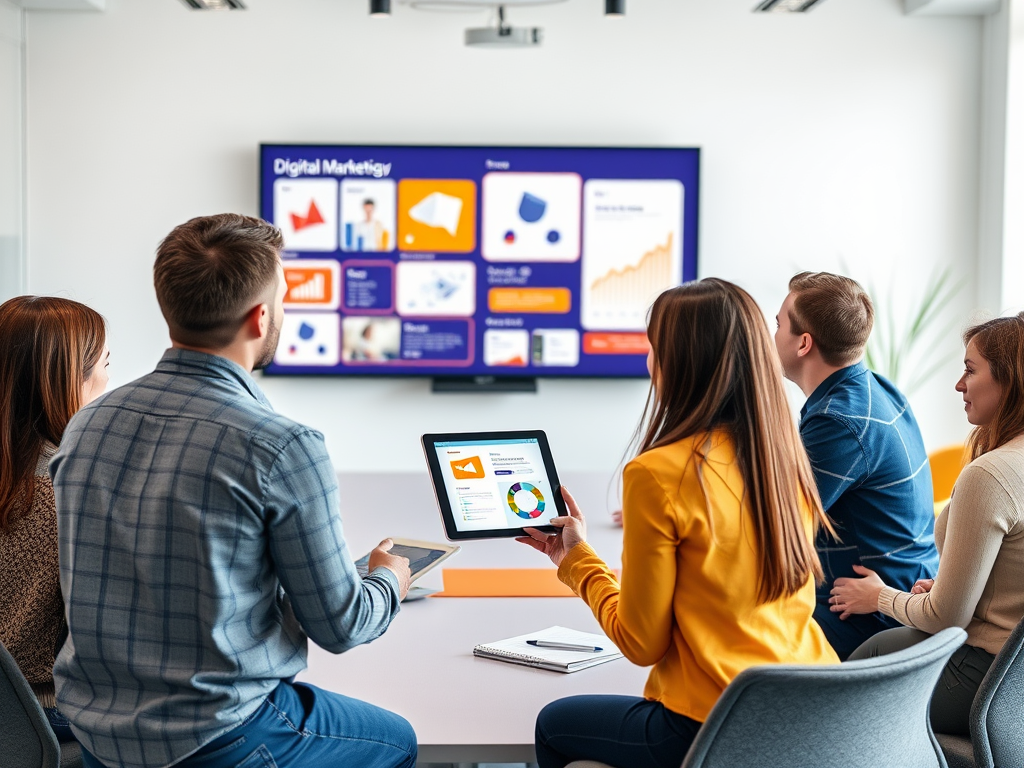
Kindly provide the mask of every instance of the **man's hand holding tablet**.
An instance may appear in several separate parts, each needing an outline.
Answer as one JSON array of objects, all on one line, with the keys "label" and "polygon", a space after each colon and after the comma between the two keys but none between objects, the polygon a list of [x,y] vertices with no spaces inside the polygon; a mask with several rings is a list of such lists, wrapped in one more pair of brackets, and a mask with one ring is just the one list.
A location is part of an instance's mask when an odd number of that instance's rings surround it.
[{"label": "man's hand holding tablet", "polygon": [[406,599],[411,583],[410,560],[406,557],[388,554],[394,546],[393,540],[389,538],[384,540],[374,549],[369,553],[368,566],[368,572],[372,573],[378,567],[386,568],[394,573],[399,584],[400,601]]},{"label": "man's hand holding tablet", "polygon": [[[394,572],[399,582],[401,600],[405,600],[409,593],[411,583],[416,581],[421,576],[459,551],[461,547],[395,537],[386,539],[372,551],[355,562],[357,573],[364,579],[378,567],[384,567]],[[412,600],[423,596],[423,590],[419,591]]]}]

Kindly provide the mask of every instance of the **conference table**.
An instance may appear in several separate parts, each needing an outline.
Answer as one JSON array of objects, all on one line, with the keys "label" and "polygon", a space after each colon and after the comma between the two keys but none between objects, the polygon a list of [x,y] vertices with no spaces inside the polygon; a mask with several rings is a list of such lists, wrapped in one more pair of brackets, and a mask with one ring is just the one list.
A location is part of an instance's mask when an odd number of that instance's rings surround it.
[{"label": "conference table", "polygon": [[[648,671],[621,659],[567,675],[473,656],[473,646],[558,625],[589,632],[601,632],[591,612],[579,598],[431,597],[406,603],[383,637],[338,656],[310,644],[309,666],[297,679],[392,710],[409,720],[418,735],[420,763],[533,762],[535,717],[547,703],[563,697],[582,694],[610,694],[641,695]],[[444,542],[444,532],[426,469],[421,473],[339,473],[341,504],[346,537],[354,557],[362,556],[387,536]],[[612,568],[621,565],[621,529],[611,524],[609,497],[615,496],[606,473],[568,473],[560,479],[572,491],[587,518],[589,542]],[[416,585],[441,588],[443,568],[553,568],[548,558],[524,545],[509,539],[462,542],[462,551],[420,579]]]}]

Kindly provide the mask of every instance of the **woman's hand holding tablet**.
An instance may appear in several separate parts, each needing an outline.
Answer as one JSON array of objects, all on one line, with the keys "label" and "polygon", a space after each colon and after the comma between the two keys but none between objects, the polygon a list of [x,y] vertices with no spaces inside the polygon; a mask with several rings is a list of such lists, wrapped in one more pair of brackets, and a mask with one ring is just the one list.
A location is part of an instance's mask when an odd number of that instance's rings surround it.
[{"label": "woman's hand holding tablet", "polygon": [[524,529],[528,536],[517,537],[517,541],[526,544],[547,555],[557,567],[568,552],[578,544],[586,541],[586,524],[580,508],[568,490],[563,486],[561,490],[570,515],[560,518],[552,519],[551,526],[557,531],[553,534],[547,534],[533,528]]},{"label": "woman's hand holding tablet", "polygon": [[551,534],[559,530],[549,522],[555,517],[568,515],[545,433],[540,430],[423,435],[422,444],[448,540],[522,537],[526,527]]}]

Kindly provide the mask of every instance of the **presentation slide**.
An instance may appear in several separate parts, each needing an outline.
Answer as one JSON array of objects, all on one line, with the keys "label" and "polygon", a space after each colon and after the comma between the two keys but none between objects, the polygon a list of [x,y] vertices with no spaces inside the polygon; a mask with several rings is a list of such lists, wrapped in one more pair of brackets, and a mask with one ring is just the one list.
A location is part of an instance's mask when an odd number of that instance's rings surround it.
[{"label": "presentation slide", "polygon": [[646,316],[652,302],[663,290],[696,278],[700,151],[686,148],[611,148],[277,145],[261,145],[261,215],[283,231],[287,289],[280,343],[269,373],[288,374],[503,376],[646,376]]},{"label": "presentation slide", "polygon": [[492,530],[546,525],[558,512],[552,499],[553,487],[545,472],[540,446],[536,439],[518,439],[514,440],[445,442],[434,444],[456,526],[461,531]]}]

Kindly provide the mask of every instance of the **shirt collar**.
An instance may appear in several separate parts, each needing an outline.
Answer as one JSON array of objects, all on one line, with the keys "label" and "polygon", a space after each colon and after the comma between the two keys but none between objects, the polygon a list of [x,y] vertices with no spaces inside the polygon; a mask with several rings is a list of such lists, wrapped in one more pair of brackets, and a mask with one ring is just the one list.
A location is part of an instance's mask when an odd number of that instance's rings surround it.
[{"label": "shirt collar", "polygon": [[57,446],[48,441],[44,441],[37,462],[35,473],[38,476],[44,476],[48,474],[48,465],[49,461],[55,454],[57,450]]},{"label": "shirt collar", "polygon": [[801,418],[803,418],[809,410],[826,396],[838,384],[848,379],[861,374],[867,371],[867,365],[862,361],[834,372],[821,383],[812,393],[808,398],[801,410]]},{"label": "shirt collar", "polygon": [[269,402],[248,371],[238,364],[222,356],[191,350],[176,348],[167,349],[155,369],[160,372],[182,375],[213,376],[237,384],[256,400],[269,407]]}]

